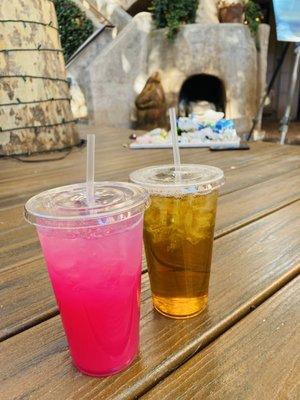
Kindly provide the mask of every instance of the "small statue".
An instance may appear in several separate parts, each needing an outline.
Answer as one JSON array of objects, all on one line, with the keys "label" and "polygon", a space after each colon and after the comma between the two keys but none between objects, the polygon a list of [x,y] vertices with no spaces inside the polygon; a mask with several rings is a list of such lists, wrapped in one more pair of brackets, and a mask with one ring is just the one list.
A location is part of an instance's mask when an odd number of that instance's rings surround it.
[{"label": "small statue", "polygon": [[137,97],[135,103],[137,110],[137,128],[145,130],[151,130],[155,128],[164,128],[168,126],[167,122],[166,113],[166,101],[164,92],[163,88],[161,84],[161,78],[159,72],[154,72],[148,79],[141,93]]},{"label": "small statue", "polygon": [[221,23],[243,23],[244,19],[244,6],[240,0],[221,0],[219,3],[219,19]]}]

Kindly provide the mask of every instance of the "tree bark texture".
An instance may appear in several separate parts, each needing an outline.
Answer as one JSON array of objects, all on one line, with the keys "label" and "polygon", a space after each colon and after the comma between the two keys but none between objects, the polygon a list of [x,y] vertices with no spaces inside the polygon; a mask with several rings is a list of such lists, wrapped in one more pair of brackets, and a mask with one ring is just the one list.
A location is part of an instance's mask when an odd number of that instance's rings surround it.
[{"label": "tree bark texture", "polygon": [[79,139],[71,111],[69,87],[66,78],[65,65],[60,43],[56,16],[53,2],[49,0],[1,0],[0,5],[0,154],[4,155],[17,154],[23,154],[64,148],[77,144]]}]

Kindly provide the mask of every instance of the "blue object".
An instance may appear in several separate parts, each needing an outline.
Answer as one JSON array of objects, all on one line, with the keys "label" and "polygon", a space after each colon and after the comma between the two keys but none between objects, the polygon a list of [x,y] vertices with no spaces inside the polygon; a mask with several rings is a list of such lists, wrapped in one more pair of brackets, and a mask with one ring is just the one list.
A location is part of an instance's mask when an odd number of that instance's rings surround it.
[{"label": "blue object", "polygon": [[277,38],[279,41],[298,42],[300,41],[300,0],[273,0],[276,23]]},{"label": "blue object", "polygon": [[226,129],[235,129],[235,125],[233,120],[227,119],[222,119],[218,121],[213,128],[213,131],[217,133],[221,133],[222,132]]}]

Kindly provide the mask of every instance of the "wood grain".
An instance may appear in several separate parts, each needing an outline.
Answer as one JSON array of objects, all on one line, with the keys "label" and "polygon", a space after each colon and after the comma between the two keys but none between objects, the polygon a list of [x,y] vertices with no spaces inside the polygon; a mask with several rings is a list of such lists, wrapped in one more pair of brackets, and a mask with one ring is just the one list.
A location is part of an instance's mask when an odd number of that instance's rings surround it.
[{"label": "wood grain", "polygon": [[[222,193],[227,193],[274,177],[281,173],[300,167],[300,152],[292,146],[288,147],[262,143],[254,143],[250,152],[229,152],[224,155],[217,152],[213,153],[206,149],[185,149],[182,153],[183,162],[212,164],[223,169],[227,178],[227,184],[222,189]],[[41,191],[53,187],[85,180],[85,149],[75,149],[66,159],[59,161],[42,164],[44,168],[40,168],[40,164],[21,164],[14,160],[2,160],[1,167],[0,207],[5,208],[23,204],[31,196]],[[116,130],[107,132],[109,138],[102,142],[98,139],[96,155],[96,168],[95,175],[97,180],[127,180],[130,173],[135,169],[151,165],[172,162],[172,154],[170,150],[144,150],[136,151],[122,147],[122,143],[126,142],[128,131],[121,131],[118,136]],[[18,176],[22,169],[22,181]],[[273,163],[277,165],[275,170]]]},{"label": "wood grain", "polygon": [[[0,236],[0,260],[1,264],[0,281],[5,290],[0,290],[0,304],[6,304],[2,311],[2,319],[0,323],[0,341],[12,335],[52,315],[56,312],[55,303],[42,258],[42,254],[34,228],[26,224],[22,229],[12,229]],[[215,237],[220,237],[265,215],[300,198],[300,177],[298,171],[294,170],[286,174],[281,175],[273,179],[242,190],[225,195],[220,198],[217,219]],[[145,260],[142,268],[147,269]],[[291,189],[286,189],[287,183]],[[14,214],[10,213],[11,219]],[[23,219],[22,215],[18,217]]]},{"label": "wood grain", "polygon": [[[33,237],[33,242],[35,237],[33,233],[33,229],[28,226],[23,217],[23,205],[21,206],[7,207],[0,210],[0,227],[1,225],[0,236],[2,241],[2,245],[5,251],[6,249],[5,244],[9,245],[13,252],[16,251],[11,236],[17,240],[21,247],[23,247],[22,242],[24,237],[27,240]],[[244,175],[242,170],[237,175],[236,170],[231,170],[226,173],[227,181],[225,188],[231,183],[231,188],[231,192],[238,189],[239,186],[235,187],[234,185],[234,181],[242,181]],[[277,175],[274,182],[276,181],[280,182],[280,178],[279,175],[283,175],[282,179],[284,180],[285,176],[280,169],[276,170],[276,166],[273,166],[272,169],[277,171]],[[290,187],[286,189],[286,196],[289,196],[290,192],[295,193],[295,189],[292,184]],[[27,186],[30,187],[32,183],[28,182],[25,176],[22,181],[25,186],[27,181]],[[36,180],[40,182],[40,186],[45,181],[40,177]],[[12,230],[17,228],[21,228],[24,230],[12,232]],[[261,201],[262,207],[267,196]],[[11,196],[6,198],[6,202],[11,200]],[[18,174],[20,177],[20,169]],[[122,178],[114,178],[118,180]],[[48,181],[44,178],[46,183]],[[253,188],[253,193],[255,189]]]},{"label": "wood grain", "polygon": [[184,321],[168,319],[152,311],[149,285],[147,281],[147,274],[144,274],[141,329],[141,349],[140,356],[128,370],[112,378],[100,379],[86,377],[75,371],[71,364],[59,317],[52,318],[1,343],[0,365],[7,366],[0,371],[1,393],[4,399],[22,399],[26,398],[47,399],[131,399],[143,393],[198,351],[220,335],[298,274],[300,269],[299,254],[300,202],[297,202],[227,235],[217,240],[215,245],[211,278],[209,307],[198,317]]},{"label": "wood grain", "polygon": [[[40,168],[40,164],[22,164],[18,163],[12,168],[13,172],[6,168],[6,164],[17,163],[11,160],[0,160],[1,169],[3,178],[1,183],[0,196],[0,238],[1,242],[0,259],[0,267],[5,268],[19,265],[28,259],[35,260],[39,250],[36,237],[32,228],[27,225],[22,216],[23,204],[30,196],[47,188],[84,179],[85,163],[84,164],[85,150],[77,150],[64,160],[42,164],[44,168]],[[211,153],[206,149],[191,149],[191,152],[183,152],[183,156],[187,155],[186,161],[195,162],[201,157],[201,161],[218,165],[224,169],[227,181],[220,194],[231,193],[249,186],[275,178],[279,181],[279,176],[300,167],[299,150],[291,146],[281,146],[263,143],[252,143],[253,150],[246,152]],[[162,163],[169,151],[167,150],[137,151],[121,148],[122,137],[113,130],[105,130],[106,135],[110,134],[109,139],[97,144],[97,156],[101,161],[98,165],[96,173],[97,179],[127,180],[129,172],[141,166],[156,163]],[[293,200],[298,185],[291,182],[291,189],[279,193],[288,197],[291,191],[291,195],[286,204]],[[261,207],[264,208],[265,196],[261,203]],[[101,165],[105,165],[108,171],[104,170]],[[12,231],[16,228],[23,228],[18,231]],[[294,182],[298,177],[293,177]],[[118,159],[119,163],[114,162]]]},{"label": "wood grain", "polygon": [[231,231],[251,222],[259,218],[299,199],[300,193],[300,185],[299,168],[283,174],[280,174],[274,178],[240,190],[232,192],[219,198],[219,206],[217,211],[216,228],[216,237],[227,234]]},{"label": "wood grain", "polygon": [[[298,147],[282,146],[266,143],[252,143],[250,151],[212,153],[205,149],[191,149],[181,151],[184,162],[204,163],[216,165],[223,169],[227,178],[226,185],[222,188],[217,219],[216,236],[210,290],[209,308],[199,317],[186,321],[173,321],[156,314],[152,309],[150,288],[147,274],[143,275],[142,295],[141,346],[140,356],[128,370],[116,377],[101,380],[86,377],[75,371],[71,364],[62,329],[56,307],[34,229],[23,221],[22,211],[24,202],[31,196],[47,188],[84,180],[85,166],[85,149],[75,149],[64,160],[39,164],[24,164],[10,159],[0,160],[0,340],[10,337],[1,343],[0,364],[6,367],[0,371],[1,395],[4,399],[131,399],[142,394],[177,368],[196,352],[206,346],[288,282],[300,271],[299,238],[300,223],[299,180],[300,155]],[[149,150],[135,151],[122,147],[129,135],[129,131],[101,128],[102,140],[97,142],[96,159],[96,179],[127,180],[130,171],[144,166],[173,161],[170,150]],[[98,128],[88,127],[82,132],[92,132]]]},{"label": "wood grain", "polygon": [[299,295],[300,287],[300,276],[291,282],[264,303],[256,310],[229,330],[214,342],[187,362],[141,398],[143,400],[172,400],[215,399],[229,400],[236,399],[251,400],[255,399],[272,400],[296,400],[300,398],[300,299]]},{"label": "wood grain", "polygon": [[[272,179],[245,189],[225,195],[220,197],[216,227],[216,237],[227,233],[268,213],[294,201],[300,198],[300,177],[297,169],[292,171],[278,176]],[[3,219],[1,220],[3,229],[0,234],[0,270],[9,268],[21,265],[28,260],[34,260],[41,255],[37,237],[34,228],[25,221],[23,215],[23,209],[17,208],[2,210]],[[287,191],[287,185],[290,185]]]},{"label": "wood grain", "polygon": [[[141,161],[145,166],[153,163],[172,162],[172,153],[170,149],[132,150],[124,146],[128,140],[131,131],[127,130],[118,131],[110,129],[104,129],[103,134],[106,138],[98,137],[96,143],[96,171],[105,175],[111,170],[107,165],[108,162],[110,168],[112,164],[115,169],[121,170],[120,166],[133,165],[134,168],[138,168]],[[251,149],[247,152],[238,151],[225,153],[223,152],[210,152],[209,149],[180,149],[185,162],[210,163],[219,162],[222,167],[231,166],[237,167],[252,164],[265,158],[296,155],[299,154],[293,146],[284,147],[268,143],[253,143]],[[76,175],[80,169],[84,172],[86,151],[85,148],[74,148],[70,154],[65,159],[54,162],[46,162],[39,165],[43,166],[42,171],[35,163],[26,163],[22,164],[22,173],[25,178],[30,178],[32,174],[41,176],[54,171],[59,172],[63,168],[68,172],[72,172]],[[0,182],[7,182],[11,180],[18,180],[14,173],[20,169],[20,162],[12,159],[10,160],[0,160],[3,166],[0,178]],[[116,159],[120,163],[115,163]]]},{"label": "wood grain", "polygon": [[[110,150],[112,155],[126,156],[130,159],[135,157],[139,158],[150,159],[160,158],[159,162],[166,160],[170,157],[170,162],[172,154],[170,150],[131,150],[122,146],[128,142],[128,138],[132,131],[125,129],[116,130],[115,128],[103,127],[99,133],[99,127],[79,127],[81,136],[85,137],[87,133],[97,133],[96,148],[96,153],[99,157],[100,155],[108,159],[112,158],[106,153]],[[188,157],[194,157],[197,155],[206,158],[236,160],[243,163],[247,163],[253,159],[257,159],[257,152],[261,153],[262,156],[274,151],[278,154],[288,153],[295,148],[292,146],[279,146],[265,142],[260,143],[253,143],[250,151],[238,152],[240,151],[230,152],[212,153],[207,149],[182,149],[183,153]],[[63,166],[68,167],[73,166],[80,167],[80,162],[75,165],[73,160],[85,162],[85,150],[75,148],[68,157],[63,160],[58,161],[54,163],[43,163],[43,172],[54,170],[60,171]],[[20,163],[13,159],[9,160],[0,160],[1,164],[1,169],[0,182],[11,178],[15,178],[14,172],[20,169]],[[32,172],[43,174],[37,164],[26,163],[22,165],[24,176],[29,177]],[[106,166],[99,158],[96,166],[100,170],[106,170]],[[72,171],[76,173],[76,169]]]}]

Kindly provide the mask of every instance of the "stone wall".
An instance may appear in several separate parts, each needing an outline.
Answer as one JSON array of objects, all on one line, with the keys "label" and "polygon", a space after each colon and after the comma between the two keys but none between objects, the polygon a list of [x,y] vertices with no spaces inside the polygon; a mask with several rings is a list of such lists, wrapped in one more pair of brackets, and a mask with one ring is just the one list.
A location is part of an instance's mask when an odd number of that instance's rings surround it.
[{"label": "stone wall", "polygon": [[73,59],[67,64],[68,75],[76,82],[83,93],[88,111],[87,118],[92,122],[97,112],[94,108],[94,101],[93,99],[96,93],[95,85],[95,81],[92,81],[91,75],[93,71],[92,65],[94,61],[100,57],[102,53],[113,40],[113,28],[109,27],[102,27],[92,41]]},{"label": "stone wall", "polygon": [[139,0],[112,0],[114,1],[120,5],[124,10],[128,10],[131,6],[139,2]]},{"label": "stone wall", "polygon": [[113,0],[96,0],[98,10],[116,27],[118,32],[119,32],[130,22],[132,18],[121,6],[117,1]]},{"label": "stone wall", "polygon": [[131,123],[131,114],[133,110],[135,98],[142,89],[147,77],[146,73],[147,69],[146,65],[148,53],[149,33],[152,26],[151,19],[151,15],[147,13],[141,13],[132,19],[132,20],[120,33],[89,65],[90,81],[93,92],[92,97],[94,114],[93,123],[104,125],[109,125],[123,127],[130,127]]},{"label": "stone wall", "polygon": [[[88,63],[84,64],[85,56],[81,59],[79,83],[83,90],[88,90],[87,101],[92,123],[125,127],[131,127],[134,119],[135,103],[136,96],[141,92],[148,77],[155,71],[160,71],[168,105],[178,105],[180,89],[187,78],[199,74],[206,74],[215,76],[221,80],[225,88],[226,94],[226,117],[235,119],[239,133],[246,132],[250,127],[265,86],[269,27],[261,24],[259,34],[260,52],[257,52],[255,41],[248,28],[242,24],[194,24],[183,26],[173,44],[166,40],[166,30],[153,30],[153,25],[150,13],[139,13],[132,19],[113,41],[99,51],[92,51],[88,57]],[[77,78],[75,65],[68,67],[73,74]]]},{"label": "stone wall", "polygon": [[246,132],[251,126],[252,119],[256,112],[258,103],[265,86],[266,64],[266,55],[269,27],[265,25],[260,26],[260,36],[261,50],[259,54],[255,46],[255,42],[248,28],[241,24],[212,24],[208,25],[192,24],[182,27],[174,43],[170,44],[166,39],[164,30],[155,30],[151,32],[150,37],[148,64],[148,76],[155,71],[161,71],[162,84],[166,94],[168,106],[177,106],[179,93],[184,81],[191,76],[199,74],[205,74],[216,76],[224,83],[226,95],[226,106],[225,113],[227,118],[236,119],[239,132]]}]

